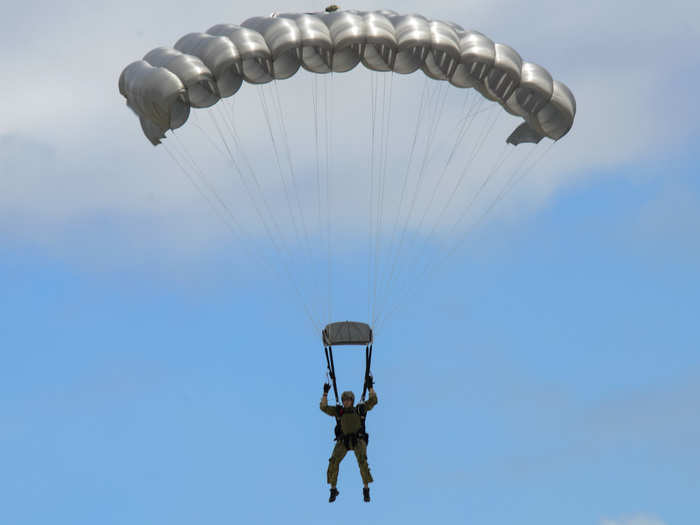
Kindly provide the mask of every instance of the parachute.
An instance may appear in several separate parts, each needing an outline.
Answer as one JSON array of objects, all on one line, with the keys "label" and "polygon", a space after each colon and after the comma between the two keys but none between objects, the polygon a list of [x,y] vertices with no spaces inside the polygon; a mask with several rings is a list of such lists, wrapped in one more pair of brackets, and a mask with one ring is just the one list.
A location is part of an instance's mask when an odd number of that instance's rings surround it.
[{"label": "parachute", "polygon": [[507,143],[538,142],[545,136],[558,141],[572,126],[576,108],[574,96],[566,85],[554,79],[544,67],[523,60],[515,50],[504,44],[496,43],[477,31],[467,31],[457,24],[429,19],[419,15],[403,15],[387,10],[370,12],[346,10],[327,13],[289,13],[248,19],[240,25],[224,24],[215,25],[203,33],[189,33],[178,40],[172,48],[156,48],[124,69],[119,80],[119,90],[140,119],[145,136],[155,145],[159,144],[167,131],[185,125],[191,108],[209,107],[221,99],[234,95],[245,81],[252,84],[262,84],[291,77],[301,68],[313,73],[346,72],[361,64],[369,70],[410,74],[420,69],[431,79],[447,81],[458,88],[473,88],[486,98],[497,102],[509,113],[522,117],[524,121],[507,139]]},{"label": "parachute", "polygon": [[[518,162],[502,187],[489,192],[495,174],[505,165],[507,152],[493,162],[493,167],[475,171],[471,165],[493,125],[465,146],[466,127],[482,113],[482,102],[519,122],[505,139],[505,148],[563,138],[573,126],[577,102],[569,88],[541,66],[523,59],[513,48],[451,22],[386,10],[367,11],[330,9],[326,12],[286,13],[251,18],[238,25],[225,23],[182,36],[172,47],[157,47],[125,67],[119,78],[119,90],[131,110],[138,116],[144,136],[155,146],[187,123],[194,110],[219,107],[228,99],[235,100],[244,83],[261,89],[269,83],[272,91],[259,91],[262,114],[270,133],[269,156],[276,157],[290,214],[275,218],[275,206],[269,205],[267,186],[241,143],[233,110],[211,117],[216,130],[206,137],[224,155],[240,178],[276,251],[276,260],[287,261],[293,257],[291,244],[280,231],[286,224],[305,233],[310,254],[324,251],[314,244],[328,245],[329,259],[334,236],[329,225],[318,230],[322,243],[311,242],[306,223],[317,206],[319,222],[329,221],[334,207],[329,173],[360,163],[350,150],[344,158],[331,158],[332,133],[340,128],[333,119],[330,88],[319,89],[317,77],[342,77],[360,65],[369,70],[371,126],[361,140],[370,140],[368,166],[353,169],[351,181],[345,180],[346,188],[365,184],[369,191],[369,233],[368,294],[373,307],[368,309],[368,323],[334,323],[330,313],[326,324],[319,324],[284,261],[281,272],[290,278],[315,328],[321,331],[329,371],[335,384],[332,345],[366,346],[366,378],[369,372],[373,339],[379,323],[406,299],[399,294],[380,300],[378,289],[388,295],[401,277],[397,265],[409,243],[406,232],[424,197],[426,203],[416,231],[428,240],[437,228],[428,228],[435,206],[440,210],[433,222],[437,225],[455,204],[461,206],[455,224],[471,213],[479,197],[485,200],[477,219],[486,215],[537,161]],[[304,186],[292,160],[296,149],[289,146],[288,113],[294,110],[300,99],[288,104],[280,103],[278,87],[304,71],[312,74],[311,94],[314,112],[303,119],[314,122],[314,133],[309,133],[310,150],[316,151],[315,169],[305,170],[328,177],[324,192],[320,186],[307,203],[299,199],[298,186]],[[406,76],[419,70],[427,79],[423,94],[408,109],[417,109],[416,137],[402,144],[397,158],[407,164],[404,170],[387,161],[390,131],[403,126],[391,126],[393,76]],[[233,223],[239,224],[234,212],[186,152],[177,148],[172,157],[206,199]],[[447,93],[441,86],[451,86],[458,92],[479,94],[470,110],[449,109],[456,121],[453,128],[441,125],[439,112],[444,110]],[[408,272],[417,267],[419,276],[403,278],[409,286],[424,281],[423,277],[437,266],[420,258],[435,251],[415,241],[417,260],[404,265]],[[446,171],[463,161],[440,205],[437,194],[447,184]],[[472,184],[470,196],[460,201],[465,176],[483,177]],[[401,173],[394,193],[383,178],[389,172]],[[389,227],[388,200],[396,209],[396,221]],[[435,139],[436,130],[442,127],[448,130],[444,139]],[[349,119],[355,111],[348,103],[342,116]],[[423,143],[426,151],[421,162],[415,152]],[[280,118],[275,130],[271,122],[272,112]],[[314,271],[312,289],[322,278]],[[430,163],[441,154],[439,169]],[[334,281],[328,269],[328,288]],[[363,184],[360,173],[370,173]],[[457,248],[445,249],[449,256]],[[426,140],[415,139],[422,132]],[[434,180],[424,181],[434,172]]]}]

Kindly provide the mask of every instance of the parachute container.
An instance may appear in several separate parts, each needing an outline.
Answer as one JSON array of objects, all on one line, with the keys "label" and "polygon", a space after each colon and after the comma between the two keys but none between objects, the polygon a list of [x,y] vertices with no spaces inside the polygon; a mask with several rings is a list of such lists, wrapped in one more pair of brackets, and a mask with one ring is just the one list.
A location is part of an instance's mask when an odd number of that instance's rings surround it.
[{"label": "parachute container", "polygon": [[344,321],[346,322],[337,322],[329,324],[323,329],[322,335],[324,346],[349,345],[367,345],[372,343],[373,337],[372,330],[368,324],[359,322]]}]

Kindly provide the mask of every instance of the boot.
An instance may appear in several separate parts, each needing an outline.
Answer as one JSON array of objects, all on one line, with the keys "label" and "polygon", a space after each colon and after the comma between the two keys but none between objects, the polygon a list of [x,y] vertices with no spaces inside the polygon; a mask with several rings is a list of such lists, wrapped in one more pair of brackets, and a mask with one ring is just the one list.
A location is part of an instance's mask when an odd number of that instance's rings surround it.
[{"label": "boot", "polygon": [[363,498],[365,502],[370,502],[370,490],[368,486],[367,488],[363,488]]},{"label": "boot", "polygon": [[329,502],[334,502],[339,493],[339,491],[335,488],[331,488],[330,491]]}]

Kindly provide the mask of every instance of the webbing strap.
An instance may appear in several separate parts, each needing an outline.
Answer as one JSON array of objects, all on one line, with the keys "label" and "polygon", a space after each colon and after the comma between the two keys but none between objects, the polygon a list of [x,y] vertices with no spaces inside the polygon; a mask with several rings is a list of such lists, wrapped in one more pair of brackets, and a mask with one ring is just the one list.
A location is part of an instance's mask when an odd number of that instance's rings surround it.
[{"label": "webbing strap", "polygon": [[364,402],[367,390],[370,371],[371,364],[372,350],[372,344],[366,346],[365,353],[366,367],[365,372],[363,389],[361,397],[361,401]]},{"label": "webbing strap", "polygon": [[331,345],[326,347],[324,347],[327,362],[328,372],[331,379],[333,388],[336,405],[338,405],[339,401],[337,388],[335,371]]}]

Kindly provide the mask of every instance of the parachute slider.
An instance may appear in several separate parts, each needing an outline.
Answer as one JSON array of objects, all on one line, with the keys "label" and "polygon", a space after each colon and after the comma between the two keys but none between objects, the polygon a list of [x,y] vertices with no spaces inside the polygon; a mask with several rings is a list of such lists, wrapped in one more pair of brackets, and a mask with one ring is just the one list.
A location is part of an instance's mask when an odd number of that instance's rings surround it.
[{"label": "parachute slider", "polygon": [[365,323],[345,321],[346,322],[337,322],[329,324],[322,330],[322,337],[324,346],[347,345],[367,345],[373,342],[373,335],[371,327]]}]

